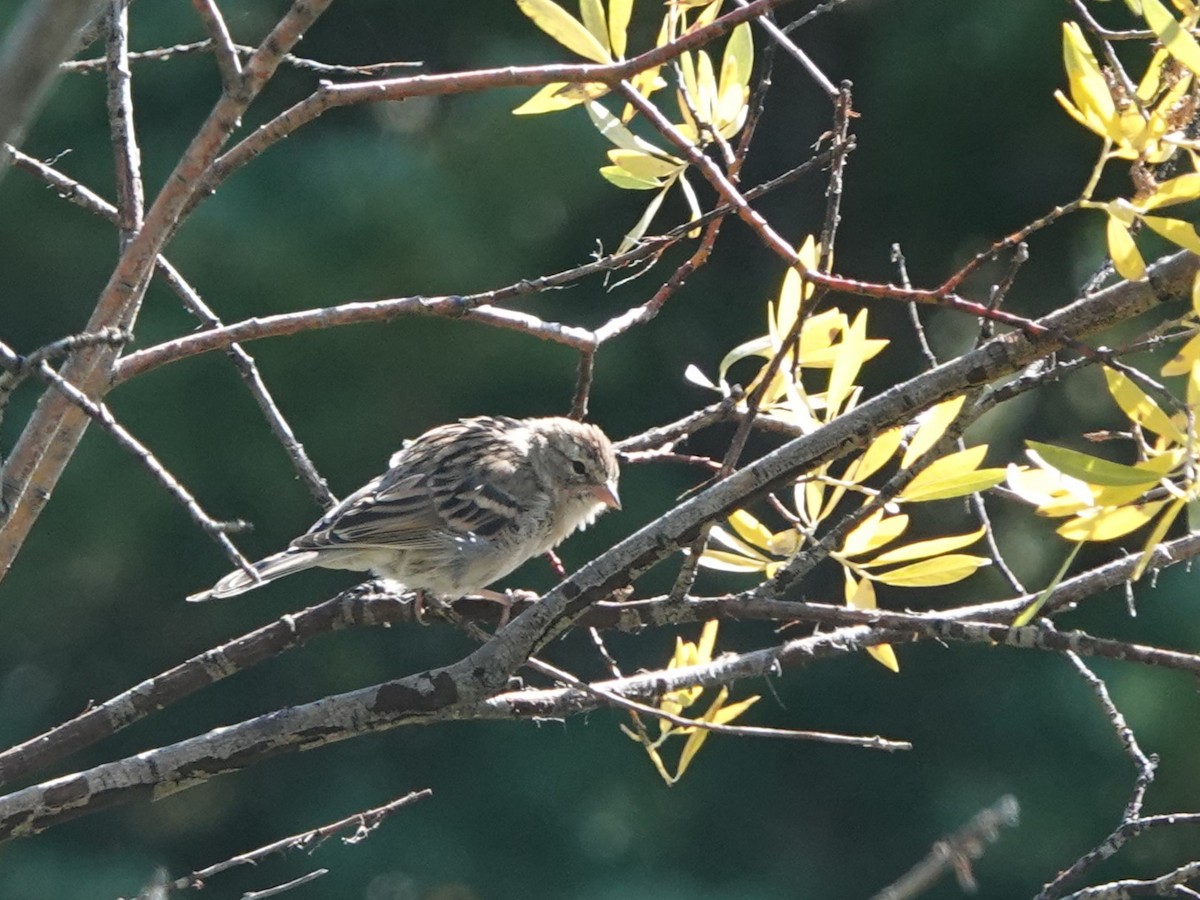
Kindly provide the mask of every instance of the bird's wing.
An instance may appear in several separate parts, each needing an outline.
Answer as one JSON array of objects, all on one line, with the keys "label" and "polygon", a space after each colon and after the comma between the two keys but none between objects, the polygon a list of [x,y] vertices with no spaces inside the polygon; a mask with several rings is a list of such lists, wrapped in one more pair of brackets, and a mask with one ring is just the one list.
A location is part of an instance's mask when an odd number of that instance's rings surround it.
[{"label": "bird's wing", "polygon": [[354,546],[422,550],[444,549],[447,544],[476,537],[491,538],[512,525],[523,509],[513,490],[521,469],[519,454],[502,433],[512,420],[471,419],[434,429],[393,456],[391,469],[344,500],[290,546],[299,550]]}]

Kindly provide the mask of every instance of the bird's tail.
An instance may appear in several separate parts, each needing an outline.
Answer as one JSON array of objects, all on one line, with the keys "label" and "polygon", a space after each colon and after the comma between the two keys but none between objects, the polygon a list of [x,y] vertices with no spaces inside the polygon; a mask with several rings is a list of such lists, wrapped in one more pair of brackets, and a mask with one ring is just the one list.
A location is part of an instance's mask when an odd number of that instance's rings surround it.
[{"label": "bird's tail", "polygon": [[212,589],[191,595],[186,599],[190,602],[198,602],[214,599],[222,599],[238,595],[261,586],[280,577],[310,568],[318,564],[319,553],[315,551],[300,551],[289,549],[265,558],[253,564],[258,579],[253,578],[243,570],[236,570],[225,576]]}]

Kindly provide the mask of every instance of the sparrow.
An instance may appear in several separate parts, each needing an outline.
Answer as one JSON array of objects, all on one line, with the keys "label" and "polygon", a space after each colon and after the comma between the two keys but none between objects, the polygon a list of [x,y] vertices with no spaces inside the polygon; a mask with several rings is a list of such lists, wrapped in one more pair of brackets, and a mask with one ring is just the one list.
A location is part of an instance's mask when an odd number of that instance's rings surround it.
[{"label": "sparrow", "polygon": [[390,458],[388,470],[342,500],[286,549],[254,563],[255,578],[241,569],[230,573],[209,590],[187,597],[190,602],[233,597],[290,574],[314,567],[366,571],[401,583],[405,588],[445,600],[478,593],[531,558],[546,553],[608,509],[620,509],[618,490],[619,467],[612,443],[597,426],[559,417],[519,419],[483,416],[436,427],[410,441]]}]

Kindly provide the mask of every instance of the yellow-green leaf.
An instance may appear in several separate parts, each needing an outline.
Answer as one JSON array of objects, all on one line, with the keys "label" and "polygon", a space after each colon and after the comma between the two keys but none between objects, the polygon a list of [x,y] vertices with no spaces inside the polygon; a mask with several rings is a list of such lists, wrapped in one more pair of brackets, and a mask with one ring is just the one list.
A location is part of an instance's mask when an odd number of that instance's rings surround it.
[{"label": "yellow-green leaf", "polygon": [[1154,401],[1144,391],[1125,375],[1107,367],[1103,368],[1109,392],[1123,412],[1134,422],[1178,444],[1186,444],[1186,439],[1180,430]]},{"label": "yellow-green leaf", "polygon": [[664,187],[654,197],[647,206],[642,215],[618,245],[616,252],[618,254],[625,252],[637,244],[645,234],[658,211],[672,182],[668,181]]},{"label": "yellow-green leaf", "polygon": [[1150,196],[1142,202],[1141,207],[1147,210],[1175,204],[1192,200],[1200,199],[1200,172],[1191,172],[1165,181],[1158,185]]},{"label": "yellow-green leaf", "polygon": [[965,401],[965,395],[959,395],[932,407],[919,417],[920,424],[912,438],[901,460],[901,468],[907,468],[917,459],[938,442],[958,415]]},{"label": "yellow-green leaf", "polygon": [[751,543],[727,531],[720,526],[714,525],[710,530],[710,539],[719,543],[735,553],[765,562],[767,558],[760,550]]},{"label": "yellow-green leaf", "polygon": [[624,58],[627,44],[627,32],[632,12],[633,0],[610,0],[608,18],[610,38],[610,45],[613,55],[618,58]]},{"label": "yellow-green leaf", "polygon": [[1117,272],[1126,280],[1135,281],[1145,276],[1145,263],[1137,247],[1127,226],[1115,216],[1109,215],[1107,221],[1107,239],[1108,251]]},{"label": "yellow-green leaf", "polygon": [[909,522],[909,516],[901,514],[884,518],[884,510],[877,510],[865,519],[846,536],[840,555],[846,557],[852,557],[869,552],[894,540],[905,531]]},{"label": "yellow-green leaf", "polygon": [[585,27],[601,46],[608,50],[609,44],[609,34],[603,0],[580,0],[581,17]]},{"label": "yellow-green leaf", "polygon": [[541,29],[561,44],[579,55],[598,63],[608,63],[612,61],[608,51],[584,25],[551,0],[516,0],[518,7]]},{"label": "yellow-green leaf", "polygon": [[1156,473],[1113,462],[1076,451],[1034,441],[1026,441],[1026,445],[1048,465],[1070,476],[1094,485],[1116,486],[1153,485],[1161,478]]},{"label": "yellow-green leaf", "polygon": [[765,571],[768,561],[748,557],[729,552],[708,548],[700,555],[699,564],[703,567],[722,571],[748,573]]},{"label": "yellow-green leaf", "polygon": [[999,468],[977,469],[987,451],[987,445],[978,445],[946,456],[934,461],[917,475],[901,492],[898,499],[909,502],[921,502],[962,496],[988,489],[1004,480],[1007,471]]},{"label": "yellow-green leaf", "polygon": [[1200,46],[1196,41],[1158,0],[1141,0],[1142,15],[1150,29],[1157,35],[1166,50],[1175,58],[1194,73],[1200,73]]},{"label": "yellow-green leaf", "polygon": [[772,532],[750,513],[742,509],[738,509],[729,515],[728,520],[735,531],[744,541],[761,548],[769,547],[773,537]]},{"label": "yellow-green leaf", "polygon": [[1200,237],[1192,224],[1178,219],[1146,215],[1141,217],[1146,226],[1177,245],[1194,253],[1200,253]]},{"label": "yellow-green leaf", "polygon": [[844,331],[830,375],[827,396],[826,421],[830,421],[837,416],[854,385],[854,381],[865,361],[867,313],[865,309],[859,311],[850,328]]},{"label": "yellow-green leaf", "polygon": [[534,115],[560,111],[604,95],[610,91],[609,86],[599,83],[552,83],[543,87],[525,102],[513,110],[513,115]]},{"label": "yellow-green leaf", "polygon": [[1187,375],[1195,365],[1200,362],[1200,333],[1190,338],[1162,368],[1160,373],[1164,376]]},{"label": "yellow-green leaf", "polygon": [[856,484],[860,484],[878,471],[895,453],[899,446],[902,436],[902,430],[898,427],[884,432],[876,436],[858,459],[848,467],[846,478]]},{"label": "yellow-green leaf", "polygon": [[902,546],[886,552],[863,564],[866,568],[905,562],[946,554],[973,544],[984,536],[985,529],[981,526],[977,531],[965,534],[925,540]]},{"label": "yellow-green leaf", "polygon": [[663,178],[674,174],[685,165],[680,160],[666,159],[638,150],[618,149],[609,150],[607,154],[613,164],[624,169],[636,177],[649,180]]},{"label": "yellow-green leaf", "polygon": [[1144,546],[1143,552],[1131,576],[1131,580],[1136,580],[1142,576],[1149,564],[1156,548],[1162,541],[1167,531],[1184,508],[1187,503],[1186,498],[1177,498],[1163,514],[1152,530]]},{"label": "yellow-green leaf", "polygon": [[623,167],[613,165],[601,167],[598,171],[603,178],[619,188],[627,190],[656,190],[663,187],[663,181],[656,179],[648,179],[633,174]]},{"label": "yellow-green leaf", "polygon": [[1166,500],[1148,502],[1139,506],[1127,506],[1103,509],[1095,513],[1078,516],[1066,522],[1057,529],[1057,533],[1065,539],[1072,541],[1104,541],[1116,539],[1142,527],[1154,518],[1167,502]]},{"label": "yellow-green leaf", "polygon": [[904,587],[926,587],[946,585],[958,582],[968,577],[980,568],[991,564],[989,559],[972,555],[952,553],[918,562],[887,572],[874,575],[876,580],[890,585]]}]

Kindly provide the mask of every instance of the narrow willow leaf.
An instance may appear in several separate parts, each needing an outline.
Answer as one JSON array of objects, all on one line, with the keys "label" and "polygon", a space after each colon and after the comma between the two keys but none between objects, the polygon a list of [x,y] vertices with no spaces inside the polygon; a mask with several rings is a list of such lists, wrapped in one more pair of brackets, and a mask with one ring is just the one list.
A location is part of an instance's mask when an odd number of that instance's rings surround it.
[{"label": "narrow willow leaf", "polygon": [[1141,528],[1153,519],[1166,504],[1166,500],[1147,502],[1139,506],[1127,506],[1103,509],[1093,514],[1078,516],[1066,522],[1057,529],[1057,534],[1068,540],[1078,542],[1114,540]]},{"label": "narrow willow leaf", "polygon": [[760,550],[751,543],[731,533],[720,526],[714,525],[710,530],[710,539],[740,555],[765,562],[767,558]]},{"label": "narrow willow leaf", "polygon": [[686,368],[684,374],[685,380],[702,387],[714,390],[720,390],[717,385],[712,382],[695,364],[689,364]]},{"label": "narrow willow leaf", "polygon": [[671,176],[684,167],[684,162],[672,158],[668,159],[639,150],[611,149],[607,154],[611,162],[636,177],[649,180]]},{"label": "narrow willow leaf", "polygon": [[1010,464],[1007,468],[1008,487],[1022,499],[1036,507],[1039,514],[1053,517],[1074,514],[1083,508],[1093,505],[1094,492],[1085,482],[1048,467],[1021,467]]},{"label": "narrow willow leaf", "polygon": [[1068,78],[1068,85],[1074,106],[1082,116],[1087,127],[1119,144],[1124,137],[1119,127],[1116,106],[1103,74],[1079,26],[1075,22],[1064,23],[1064,64]]},{"label": "narrow willow leaf", "polygon": [[543,87],[525,102],[511,112],[515,115],[534,115],[560,111],[600,97],[609,92],[610,88],[606,85],[598,83],[577,84],[573,83],[553,83]]},{"label": "narrow willow leaf", "polygon": [[769,358],[772,346],[770,336],[764,335],[741,344],[729,351],[721,361],[718,370],[718,379],[721,384],[725,386],[727,372],[735,363],[752,356],[757,356]]},{"label": "narrow willow leaf", "polygon": [[1127,226],[1111,214],[1107,220],[1107,241],[1108,251],[1117,272],[1126,280],[1137,281],[1145,276],[1145,263]]},{"label": "narrow willow leaf", "polygon": [[719,629],[719,621],[715,619],[710,619],[703,625],[700,637],[696,644],[696,656],[693,665],[705,664],[712,660]]},{"label": "narrow willow leaf", "polygon": [[[675,776],[676,781],[682,778],[692,760],[706,741],[711,731],[701,728],[693,728],[690,733],[681,752]],[[711,717],[715,716],[728,696],[728,687],[722,687],[709,709],[702,718],[703,721],[712,721]]]},{"label": "narrow willow leaf", "polygon": [[1177,245],[1194,253],[1200,253],[1200,237],[1192,224],[1178,219],[1146,215],[1141,217],[1146,226]]},{"label": "narrow willow leaf", "polygon": [[[678,174],[678,182],[684,196],[689,209],[690,217],[689,221],[695,221],[702,217],[702,213],[698,198],[684,171],[686,167],[681,165]],[[700,236],[701,230],[697,227],[687,233],[688,237],[694,239]]]},{"label": "narrow willow leaf", "polygon": [[[846,581],[846,601],[848,606],[855,609],[868,610],[877,608],[877,603],[874,585],[867,577],[856,583],[850,572],[844,569]],[[866,648],[869,655],[894,673],[899,673],[899,664],[895,652],[889,644],[878,644]]]},{"label": "narrow willow leaf", "polygon": [[765,548],[769,546],[773,538],[773,533],[750,513],[743,509],[737,509],[728,516],[728,520],[735,531],[743,540],[759,548]]},{"label": "narrow willow leaf", "polygon": [[1074,545],[1052,580],[1022,612],[1016,617],[1012,623],[1014,627],[1020,627],[1029,623],[1040,611],[1047,600],[1065,576],[1082,546],[1081,542]]},{"label": "narrow willow leaf", "polygon": [[1158,185],[1150,196],[1140,204],[1143,209],[1149,210],[1197,199],[1200,199],[1200,172],[1192,172],[1166,180]]},{"label": "narrow willow leaf", "polygon": [[1200,46],[1196,41],[1158,0],[1141,0],[1142,15],[1150,29],[1157,35],[1164,47],[1171,55],[1194,73],[1200,73]]},{"label": "narrow willow leaf", "polygon": [[637,244],[645,234],[658,211],[672,182],[668,182],[662,189],[651,201],[639,219],[621,241],[616,250],[617,255],[630,249]]},{"label": "narrow willow leaf", "polygon": [[1153,485],[1161,479],[1156,473],[1117,463],[1080,452],[1033,441],[1026,441],[1027,447],[1049,466],[1067,475],[1095,485],[1116,486]]},{"label": "narrow willow leaf", "polygon": [[826,421],[830,421],[838,415],[846,398],[854,386],[854,380],[858,375],[865,360],[867,312],[864,308],[858,314],[848,330],[844,331],[842,340],[838,346],[838,353],[830,374],[827,398]]},{"label": "narrow willow leaf", "polygon": [[551,0],[516,0],[518,7],[540,28],[561,44],[579,55],[598,63],[608,63],[612,61],[609,52],[583,24]]},{"label": "narrow willow leaf", "polygon": [[636,135],[626,127],[602,104],[593,101],[586,104],[586,109],[593,124],[603,136],[618,147],[623,149],[645,153],[649,155],[662,155],[662,151]]},{"label": "narrow willow leaf", "polygon": [[718,92],[722,95],[736,86],[744,90],[748,87],[753,67],[753,38],[749,22],[744,22],[733,29],[726,44],[722,60]]},{"label": "narrow willow leaf", "polygon": [[1134,422],[1178,444],[1186,444],[1186,438],[1152,398],[1124,374],[1104,366],[1104,373],[1109,392],[1122,411]]},{"label": "narrow willow leaf", "polygon": [[882,468],[895,453],[899,446],[902,436],[902,430],[898,427],[885,431],[873,438],[860,457],[847,468],[845,479],[856,484],[861,484]]},{"label": "narrow willow leaf", "polygon": [[626,190],[657,190],[663,188],[662,180],[644,178],[633,174],[623,167],[613,165],[601,167],[598,171],[600,175],[616,187]]},{"label": "narrow willow leaf", "polygon": [[605,50],[609,51],[609,32],[606,14],[602,0],[580,0],[580,9],[582,22],[587,30]]},{"label": "narrow willow leaf", "polygon": [[1173,358],[1162,367],[1161,372],[1163,376],[1187,375],[1195,365],[1200,362],[1200,333],[1188,340],[1177,352]]},{"label": "narrow willow leaf", "polygon": [[627,45],[627,32],[632,12],[633,0],[610,0],[608,16],[610,38],[609,42],[614,56],[619,59],[624,58]]},{"label": "narrow willow leaf", "polygon": [[[985,457],[988,448],[986,444],[971,447],[949,454],[934,461],[919,473],[900,494],[900,499],[912,499],[914,495],[922,493],[930,487],[935,487],[949,479],[959,479],[963,476],[973,474]],[[1003,480],[1002,472],[999,480]]]},{"label": "narrow willow leaf", "polygon": [[902,546],[886,552],[863,564],[867,568],[904,562],[942,555],[968,546],[980,540],[985,535],[985,527],[980,527],[977,531],[965,534],[925,540]]},{"label": "narrow willow leaf", "polygon": [[965,401],[965,395],[959,395],[934,406],[917,418],[920,423],[901,460],[901,468],[907,468],[942,438],[951,424],[958,415]]},{"label": "narrow willow leaf", "polygon": [[1134,570],[1131,574],[1131,580],[1136,580],[1144,574],[1158,546],[1162,541],[1167,531],[1187,504],[1186,498],[1177,498],[1162,515],[1148,537],[1141,556]]},{"label": "narrow willow leaf", "polygon": [[876,580],[889,585],[904,587],[926,587],[946,585],[958,582],[968,577],[980,568],[992,564],[990,559],[971,555],[951,553],[911,564],[891,571],[875,575]]},{"label": "narrow willow leaf", "polygon": [[845,557],[852,557],[870,552],[898,538],[907,528],[910,518],[903,514],[884,518],[884,510],[877,510],[864,520],[846,536],[839,554]]},{"label": "narrow willow leaf", "polygon": [[724,551],[716,550],[709,548],[702,553],[699,559],[699,565],[711,569],[722,571],[743,573],[760,572],[764,571],[766,567],[766,561],[747,557]]},{"label": "narrow willow leaf", "polygon": [[989,489],[1003,482],[1006,477],[1006,470],[999,468],[988,468],[939,477],[937,472],[924,471],[914,479],[899,496],[900,500],[913,503],[949,499],[975,494]]}]

